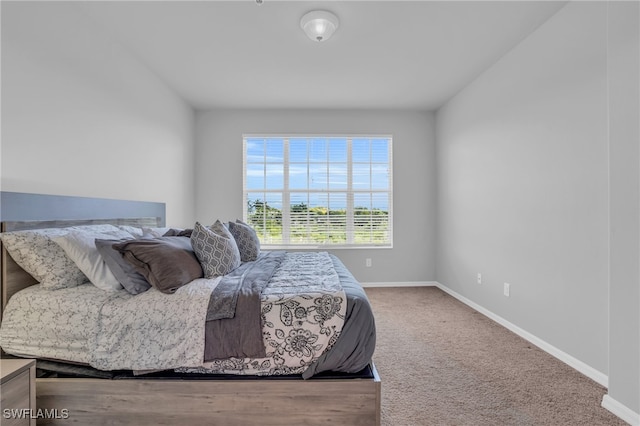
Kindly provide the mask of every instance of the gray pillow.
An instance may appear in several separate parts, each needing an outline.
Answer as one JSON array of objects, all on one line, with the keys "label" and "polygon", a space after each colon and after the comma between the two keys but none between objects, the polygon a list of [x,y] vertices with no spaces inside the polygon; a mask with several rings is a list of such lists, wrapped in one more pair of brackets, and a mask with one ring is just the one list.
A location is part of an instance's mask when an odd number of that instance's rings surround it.
[{"label": "gray pillow", "polygon": [[137,272],[133,265],[124,259],[123,255],[117,250],[112,245],[129,240],[124,239],[120,240],[113,240],[95,239],[95,245],[107,266],[111,271],[121,285],[130,293],[134,295],[142,293],[148,290],[151,286],[144,276]]},{"label": "gray pillow", "polygon": [[194,229],[181,229],[171,228],[162,236],[177,236],[190,237],[193,230]]},{"label": "gray pillow", "polygon": [[227,228],[218,220],[210,228],[206,228],[198,222],[196,222],[191,238],[191,243],[203,269],[205,278],[212,278],[225,275],[238,267],[241,263],[240,254],[235,240]]},{"label": "gray pillow", "polygon": [[113,248],[119,251],[127,261],[133,265],[137,272],[143,275],[150,284],[163,293],[173,293],[179,288],[204,275],[199,262],[195,255],[189,237],[160,237],[152,239],[137,239],[114,244]]},{"label": "gray pillow", "polygon": [[228,225],[229,230],[235,240],[239,250],[242,262],[255,261],[258,257],[260,253],[260,241],[254,229],[247,224],[237,219],[236,222],[229,222]]}]

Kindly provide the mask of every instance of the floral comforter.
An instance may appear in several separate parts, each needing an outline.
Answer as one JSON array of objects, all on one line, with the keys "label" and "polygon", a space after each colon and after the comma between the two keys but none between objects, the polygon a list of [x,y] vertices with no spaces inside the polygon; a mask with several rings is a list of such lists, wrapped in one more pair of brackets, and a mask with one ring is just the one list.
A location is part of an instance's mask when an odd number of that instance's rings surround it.
[{"label": "floral comforter", "polygon": [[266,358],[227,358],[204,362],[205,324],[210,296],[220,280],[198,279],[170,295],[149,291],[133,298],[115,298],[103,306],[95,339],[91,365],[102,370],[130,369],[135,370],[180,369],[178,371],[260,375],[291,374],[301,373],[331,347],[340,334],[344,322],[346,307],[346,296],[328,253],[287,253],[262,291],[260,311]]},{"label": "floral comforter", "polygon": [[301,374],[324,353],[334,345],[341,332],[347,307],[347,299],[332,260],[327,252],[319,253],[287,253],[262,293],[261,300],[261,311],[263,339],[266,350],[266,357],[256,358],[230,358],[214,360],[197,367],[178,368],[179,372],[189,372],[227,374],[266,375]]}]

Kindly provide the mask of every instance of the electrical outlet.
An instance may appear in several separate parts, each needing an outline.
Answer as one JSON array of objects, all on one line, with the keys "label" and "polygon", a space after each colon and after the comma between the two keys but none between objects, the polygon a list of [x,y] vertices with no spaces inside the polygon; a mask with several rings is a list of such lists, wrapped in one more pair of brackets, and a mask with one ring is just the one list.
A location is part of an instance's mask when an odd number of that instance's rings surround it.
[{"label": "electrical outlet", "polygon": [[372,259],[370,258],[366,258],[365,265],[366,263],[366,267],[371,267],[372,265]]},{"label": "electrical outlet", "polygon": [[477,273],[477,284],[482,284],[482,275],[481,273]]},{"label": "electrical outlet", "polygon": [[504,287],[503,292],[504,292],[504,296],[509,297],[510,297],[510,284],[508,283],[504,283]]}]

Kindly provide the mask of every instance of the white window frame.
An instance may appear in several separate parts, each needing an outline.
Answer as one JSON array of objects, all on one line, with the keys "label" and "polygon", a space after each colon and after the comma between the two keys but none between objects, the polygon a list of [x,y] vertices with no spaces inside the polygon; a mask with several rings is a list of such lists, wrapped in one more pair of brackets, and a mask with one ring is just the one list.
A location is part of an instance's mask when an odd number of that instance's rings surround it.
[{"label": "white window frame", "polygon": [[[243,220],[248,223],[248,194],[254,192],[275,193],[282,194],[282,244],[261,243],[265,249],[345,249],[393,248],[393,136],[387,134],[377,135],[359,134],[243,134]],[[348,180],[346,189],[312,189],[308,188],[304,191],[289,188],[289,139],[306,138],[310,139],[319,138],[347,138],[347,174]],[[347,243],[315,243],[297,244],[289,243],[290,233],[290,199],[291,193],[333,193],[347,193],[346,208],[346,227]],[[247,140],[252,138],[265,139],[283,139],[283,159],[284,165],[283,188],[271,190],[251,188],[247,189]],[[388,189],[353,189],[352,160],[352,139],[386,139],[388,143]],[[355,229],[354,220],[355,213],[354,194],[388,194],[388,242],[379,244],[371,242],[361,243],[354,242]],[[375,164],[370,160],[369,164]]]}]

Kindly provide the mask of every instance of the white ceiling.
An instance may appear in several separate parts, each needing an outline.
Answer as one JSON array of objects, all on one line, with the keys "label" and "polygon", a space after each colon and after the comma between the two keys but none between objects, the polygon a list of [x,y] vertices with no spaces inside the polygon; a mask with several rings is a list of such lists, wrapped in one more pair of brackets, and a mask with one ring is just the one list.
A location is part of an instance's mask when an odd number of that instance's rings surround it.
[{"label": "white ceiling", "polygon": [[[197,109],[222,108],[406,109],[433,110],[440,106],[506,53],[562,7],[566,2],[540,1],[280,1],[266,0],[259,6],[253,0],[229,1],[153,1],[79,2],[76,6],[130,51],[189,103]],[[315,9],[329,10],[340,18],[340,27],[330,40],[320,43],[309,40],[299,27],[300,18],[307,12]]]}]

